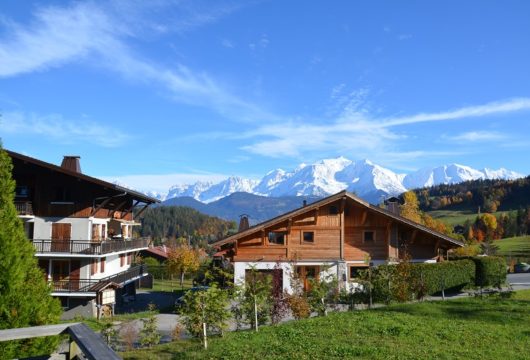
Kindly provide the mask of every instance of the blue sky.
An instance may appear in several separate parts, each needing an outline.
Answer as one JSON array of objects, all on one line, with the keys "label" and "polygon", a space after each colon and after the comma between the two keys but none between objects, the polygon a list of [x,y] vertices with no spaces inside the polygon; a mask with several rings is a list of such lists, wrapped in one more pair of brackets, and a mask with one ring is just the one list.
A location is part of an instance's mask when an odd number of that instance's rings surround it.
[{"label": "blue sky", "polygon": [[530,125],[530,24],[530,2],[524,1],[399,1],[241,1],[86,1],[80,2],[3,0],[0,8],[0,135],[6,148],[58,164],[64,154],[81,155],[83,172],[97,177],[118,177],[132,186],[163,189],[172,184],[237,175],[257,178],[273,168],[293,169],[298,164],[341,155],[354,160],[367,158],[398,172],[455,162],[475,167],[506,168],[529,175]]}]

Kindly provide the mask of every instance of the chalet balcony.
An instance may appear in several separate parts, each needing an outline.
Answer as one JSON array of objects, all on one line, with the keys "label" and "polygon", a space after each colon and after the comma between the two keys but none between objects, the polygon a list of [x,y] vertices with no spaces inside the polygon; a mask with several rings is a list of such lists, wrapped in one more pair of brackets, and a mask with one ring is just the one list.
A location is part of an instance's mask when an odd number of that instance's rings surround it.
[{"label": "chalet balcony", "polygon": [[150,240],[145,238],[137,238],[139,239],[125,240],[86,241],[72,240],[42,240],[36,239],[32,240],[36,253],[41,254],[55,253],[89,255],[102,255],[116,252],[139,249],[148,247]]},{"label": "chalet balcony", "polygon": [[128,281],[137,280],[145,274],[147,273],[147,267],[143,265],[138,265],[127,270],[111,276],[100,279],[75,279],[53,280],[49,282],[52,288],[52,292],[63,292],[67,293],[76,292],[96,292],[102,289],[107,284],[111,282],[121,285]]},{"label": "chalet balcony", "polygon": [[15,204],[16,210],[19,216],[30,216],[34,215],[32,203],[28,201],[15,201]]}]

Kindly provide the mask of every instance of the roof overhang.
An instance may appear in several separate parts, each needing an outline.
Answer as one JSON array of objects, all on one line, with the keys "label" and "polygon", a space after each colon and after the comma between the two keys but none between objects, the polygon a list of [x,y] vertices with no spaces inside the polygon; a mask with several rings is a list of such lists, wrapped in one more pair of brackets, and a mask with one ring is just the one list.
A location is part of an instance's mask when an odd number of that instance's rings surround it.
[{"label": "roof overhang", "polygon": [[93,184],[98,185],[104,188],[113,190],[119,193],[125,193],[133,198],[133,199],[146,204],[159,203],[160,200],[150,197],[140,192],[126,188],[122,186],[115,184],[77,172],[72,171],[53,164],[18,153],[4,149],[10,157],[25,162],[30,163],[34,165],[52,170]]},{"label": "roof overhang", "polygon": [[303,207],[284,214],[261,223],[211,244],[217,247],[236,242],[238,240],[256,232],[261,231],[297,216],[334,202],[341,199],[351,199],[357,204],[370,211],[384,215],[399,223],[410,226],[458,246],[463,246],[463,243],[444,234],[443,234],[384,209],[377,207],[354,195],[346,191],[340,192]]}]

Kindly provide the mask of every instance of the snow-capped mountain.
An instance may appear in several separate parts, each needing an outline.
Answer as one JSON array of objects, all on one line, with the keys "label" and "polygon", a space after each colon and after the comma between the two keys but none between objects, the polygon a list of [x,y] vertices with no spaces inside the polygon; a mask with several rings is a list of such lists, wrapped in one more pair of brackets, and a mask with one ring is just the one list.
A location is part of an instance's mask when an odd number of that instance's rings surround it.
[{"label": "snow-capped mountain", "polygon": [[398,195],[409,189],[444,184],[450,184],[479,179],[515,179],[525,176],[503,168],[496,170],[489,169],[477,170],[467,166],[457,164],[453,164],[430,168],[426,168],[407,174],[399,174],[367,160],[355,161],[342,157],[331,159],[325,159],[309,165],[303,164],[291,171],[277,169],[269,172],[260,180],[247,179],[236,176],[230,177],[218,183],[206,182],[199,182],[192,184],[172,186],[166,195],[151,193],[154,197],[164,200],[176,197],[191,197],[206,204],[237,192],[244,192],[258,195],[275,197],[288,196],[310,196],[323,197],[346,189],[371,202],[376,203],[383,197]]}]

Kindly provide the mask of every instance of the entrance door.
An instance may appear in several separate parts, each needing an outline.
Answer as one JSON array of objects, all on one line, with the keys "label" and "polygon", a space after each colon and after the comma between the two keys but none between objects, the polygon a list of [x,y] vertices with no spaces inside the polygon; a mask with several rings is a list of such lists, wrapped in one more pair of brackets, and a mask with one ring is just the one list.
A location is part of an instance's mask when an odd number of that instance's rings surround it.
[{"label": "entrance door", "polygon": [[309,291],[310,289],[310,284],[311,280],[318,280],[319,276],[320,268],[319,266],[298,266],[297,269],[297,273],[299,278],[303,285],[304,289],[304,291]]},{"label": "entrance door", "polygon": [[69,277],[70,273],[70,262],[67,260],[52,260],[52,270],[53,288],[59,290],[68,290]]},{"label": "entrance door", "polygon": [[67,223],[52,223],[52,231],[51,252],[69,252],[71,235],[71,224]]}]

